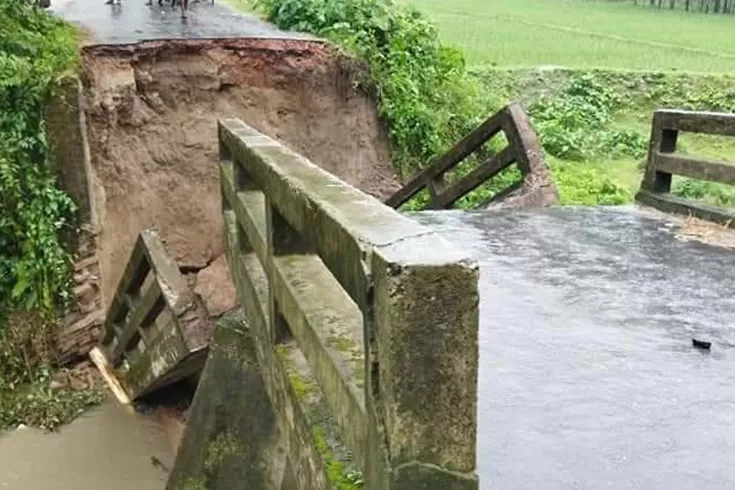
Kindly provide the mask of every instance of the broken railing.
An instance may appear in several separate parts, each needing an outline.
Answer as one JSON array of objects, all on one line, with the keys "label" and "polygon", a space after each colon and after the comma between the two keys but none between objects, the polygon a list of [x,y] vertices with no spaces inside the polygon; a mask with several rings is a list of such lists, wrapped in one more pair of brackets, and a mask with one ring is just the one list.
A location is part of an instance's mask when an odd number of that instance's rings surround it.
[{"label": "broken railing", "polygon": [[476,489],[475,460],[478,315],[477,266],[432,232],[345,183],[238,120],[224,120],[219,125],[222,189],[226,245],[230,267],[257,356],[257,360],[287,456],[287,473],[300,489],[334,489],[332,456],[349,454],[347,465],[359,468],[367,489]]},{"label": "broken railing", "polygon": [[636,197],[639,202],[666,212],[694,216],[699,218],[735,226],[735,211],[721,208],[685,199],[671,194],[673,175],[696,179],[735,185],[735,163],[677,154],[677,141],[680,132],[685,132],[729,136],[735,136],[735,115],[731,114],[669,110],[659,110],[654,113],[650,143],[644,179],[640,190]]},{"label": "broken railing", "polygon": [[[413,207],[423,209],[451,209],[458,201],[515,164],[520,171],[520,178],[506,188],[477,203],[477,207],[501,203],[506,206],[533,207],[553,205],[559,199],[536,135],[527,115],[519,104],[515,103],[505,107],[487,120],[453,148],[434,162],[411,178],[407,184],[387,200],[386,204],[397,209],[428,191],[428,198],[424,197],[422,205]],[[457,170],[474,155],[482,158],[484,145],[502,132],[508,144],[500,151],[481,162],[463,176],[457,174]]]},{"label": "broken railing", "polygon": [[135,399],[167,384],[181,379],[201,369],[206,358],[207,346],[212,330],[212,324],[200,300],[193,294],[176,264],[168,255],[157,233],[151,230],[143,230],[134,247],[107,314],[100,348],[92,352],[92,357],[106,376],[113,389],[118,385],[124,393],[115,392],[119,398]]}]

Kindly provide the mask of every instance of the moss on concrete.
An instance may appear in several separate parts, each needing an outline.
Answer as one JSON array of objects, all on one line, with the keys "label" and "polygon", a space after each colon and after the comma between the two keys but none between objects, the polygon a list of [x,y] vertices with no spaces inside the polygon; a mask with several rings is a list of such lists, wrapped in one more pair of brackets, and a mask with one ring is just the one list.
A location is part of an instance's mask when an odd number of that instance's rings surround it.
[{"label": "moss on concrete", "polygon": [[329,346],[340,352],[351,355],[349,360],[352,366],[354,375],[357,382],[358,387],[363,388],[365,379],[364,356],[362,348],[349,338],[335,334],[332,334],[327,340]]},{"label": "moss on concrete", "polygon": [[204,465],[205,469],[209,472],[215,472],[223,463],[227,457],[239,454],[242,450],[237,440],[236,436],[228,431],[224,431],[216,436],[208,445],[206,459]]},{"label": "moss on concrete", "polygon": [[296,369],[288,355],[288,347],[284,345],[276,345],[275,350],[276,354],[282,363],[289,378],[290,383],[299,401],[303,403],[316,387],[314,382],[305,378],[298,374]]},{"label": "moss on concrete", "polygon": [[133,386],[140,386],[144,381],[151,368],[151,358],[144,353],[134,362],[129,364],[128,370],[118,370],[117,374],[119,379],[123,380],[128,387]]},{"label": "moss on concrete", "polygon": [[341,352],[347,353],[351,353],[358,349],[358,346],[351,340],[345,337],[337,335],[333,335],[328,338],[328,342],[331,347]]},{"label": "moss on concrete", "polygon": [[335,490],[360,490],[364,488],[364,483],[362,473],[358,470],[352,470],[348,468],[346,464],[337,459],[327,443],[324,430],[318,426],[314,426],[312,430],[313,441],[316,448],[322,456],[328,478],[332,484]]},{"label": "moss on concrete", "polygon": [[206,482],[204,478],[198,477],[200,478],[187,478],[182,485],[181,490],[207,490]]}]

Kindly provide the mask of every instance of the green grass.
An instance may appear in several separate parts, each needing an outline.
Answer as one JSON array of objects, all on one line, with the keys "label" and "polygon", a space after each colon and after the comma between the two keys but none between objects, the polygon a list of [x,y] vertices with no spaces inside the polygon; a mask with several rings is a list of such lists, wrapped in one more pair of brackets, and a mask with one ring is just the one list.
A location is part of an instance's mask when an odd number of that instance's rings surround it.
[{"label": "green grass", "polygon": [[460,47],[466,54],[470,63],[487,63],[502,67],[532,67],[551,65],[578,68],[607,68],[641,70],[672,70],[696,72],[728,72],[735,69],[735,43],[731,42],[735,21],[734,17],[686,13],[682,11],[655,10],[624,4],[575,0],[453,0],[400,0],[415,6],[437,23],[444,40]]}]

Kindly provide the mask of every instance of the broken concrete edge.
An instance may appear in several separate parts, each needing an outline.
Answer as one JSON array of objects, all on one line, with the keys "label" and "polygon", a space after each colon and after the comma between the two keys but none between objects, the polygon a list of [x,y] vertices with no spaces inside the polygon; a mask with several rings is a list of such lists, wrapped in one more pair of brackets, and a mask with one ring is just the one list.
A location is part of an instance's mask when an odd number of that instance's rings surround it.
[{"label": "broken concrete edge", "polygon": [[257,488],[267,490],[281,490],[285,452],[275,424],[274,416],[257,363],[254,344],[243,321],[234,317],[224,317],[217,322],[208,358],[203,370],[199,385],[189,412],[189,419],[166,489],[171,490],[229,490],[233,484],[246,488]]},{"label": "broken concrete edge", "polygon": [[[492,115],[452,148],[414,175],[405,185],[386,201],[387,206],[399,209],[422,194],[428,193],[430,197],[423,210],[453,208],[455,203],[478,189],[515,163],[522,174],[522,179],[476,207],[487,206],[509,208],[549,207],[558,203],[559,195],[539,141],[528,116],[519,103],[513,102]],[[445,176],[450,175],[453,169],[469,159],[486,143],[501,133],[507,138],[508,144],[503,150],[478,165],[469,173],[451,182],[446,181]]]},{"label": "broken concrete edge", "polygon": [[[134,246],[107,316],[104,337],[99,349],[106,354],[107,361],[116,369],[115,374],[130,399],[136,399],[154,390],[188,376],[203,366],[202,350],[206,351],[213,329],[213,323],[198,295],[191,291],[176,263],[169,256],[161,239],[155,230],[147,229],[141,232]],[[144,343],[145,348],[131,354],[126,350],[129,343],[137,338]],[[122,360],[128,361],[118,368]],[[148,328],[160,323],[155,329]]]},{"label": "broken concrete edge", "polygon": [[662,109],[654,112],[644,176],[640,189],[635,198],[637,203],[669,213],[694,217],[735,228],[735,214],[732,210],[682,198],[671,194],[672,179],[674,175],[729,184],[735,183],[735,166],[725,161],[715,161],[702,157],[690,157],[676,154],[679,132],[729,136],[735,136],[735,114]]},{"label": "broken concrete edge", "polygon": [[96,56],[157,55],[162,52],[175,53],[192,53],[215,46],[228,49],[239,50],[259,50],[280,51],[285,55],[296,54],[300,55],[321,52],[326,48],[334,49],[328,41],[314,38],[298,38],[286,36],[282,37],[248,37],[183,39],[179,38],[142,40],[136,42],[111,44],[99,43],[85,45],[81,47],[82,53]]},{"label": "broken concrete edge", "polygon": [[[443,468],[450,472],[471,473],[475,468],[476,402],[478,314],[477,265],[435,233],[346,184],[281,145],[237,120],[220,121],[221,146],[224,150],[223,160],[232,160],[247,186],[265,190],[266,215],[276,215],[290,230],[273,230],[274,220],[267,222],[268,234],[295,233],[314,249],[332,273],[363,311],[368,335],[368,404],[376,411],[369,415],[380,427],[378,437],[368,440],[368,460],[388,468],[413,460]],[[247,318],[263,318],[264,308],[242,291],[254,291],[255,285],[242,286],[250,280],[238,263],[243,256],[252,254],[251,249],[240,249],[237,224],[233,222],[234,231],[226,234],[231,239],[227,246],[232,273],[244,304]],[[447,390],[430,393],[437,401],[423,408],[410,393],[419,384],[439,386]],[[251,323],[259,352],[270,350],[270,324],[259,325]],[[400,334],[404,327],[419,334],[420,345]],[[225,216],[236,222],[231,203],[224,202]],[[425,370],[415,376],[405,375],[420,364]],[[447,355],[440,359],[431,349],[437,346]],[[367,473],[377,481],[383,478],[369,468]],[[431,281],[444,285],[439,290],[430,288]],[[235,196],[239,189],[230,189],[222,195]],[[270,256],[263,267],[272,267]],[[455,328],[456,317],[461,319],[459,328]],[[402,368],[391,368],[391,363]]]},{"label": "broken concrete edge", "polygon": [[495,208],[537,208],[553,206],[559,203],[559,193],[548,165],[544,157],[544,153],[530,119],[519,103],[513,103],[508,106],[507,110],[510,117],[509,134],[510,144],[514,146],[518,154],[519,164],[523,174],[523,179],[516,190],[512,188],[506,192],[494,197],[488,207]]},{"label": "broken concrete edge", "polygon": [[[314,424],[304,407],[310,407],[323,415],[325,408],[313,381],[302,378],[295,368],[296,361],[287,353],[288,345],[272,349],[272,359],[278,367],[276,371],[263,370],[258,360],[257,347],[248,327],[242,320],[232,316],[218,320],[207,362],[193,403],[181,447],[168,484],[168,490],[182,490],[201,487],[209,490],[230,489],[233,485],[246,486],[256,481],[262,483],[251,488],[282,489],[280,481],[273,481],[273,477],[285,478],[285,466],[296,466],[295,478],[302,484],[296,488],[358,490],[360,474],[336,456],[332,436],[326,422]],[[293,410],[273,410],[274,404],[284,404]],[[274,383],[277,391],[271,393],[266,385]],[[250,379],[248,387],[241,385],[238,380]],[[279,417],[281,424],[277,427],[272,425]],[[257,408],[252,401],[259,400]],[[293,345],[291,354],[297,353]],[[294,403],[295,396],[300,402]]]}]

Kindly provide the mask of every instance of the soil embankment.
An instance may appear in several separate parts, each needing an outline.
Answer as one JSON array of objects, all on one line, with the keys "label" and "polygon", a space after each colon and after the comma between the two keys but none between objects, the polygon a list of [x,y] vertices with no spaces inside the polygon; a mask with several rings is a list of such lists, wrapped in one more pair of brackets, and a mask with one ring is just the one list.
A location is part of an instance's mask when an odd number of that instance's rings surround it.
[{"label": "soil embankment", "polygon": [[[96,211],[99,233],[97,240],[102,292],[105,305],[109,303],[139,231],[152,226],[160,231],[173,258],[188,272],[202,271],[223,255],[216,122],[222,118],[239,118],[260,131],[278,139],[332,173],[367,192],[382,198],[398,187],[389,159],[387,141],[372,98],[355,86],[362,69],[354,62],[339,56],[322,42],[290,40],[233,39],[229,40],[155,41],[119,46],[95,46],[84,48],[84,102],[90,158],[91,204]],[[227,281],[226,273],[207,274],[208,285],[198,285],[200,290],[218,291],[210,282]]]}]

